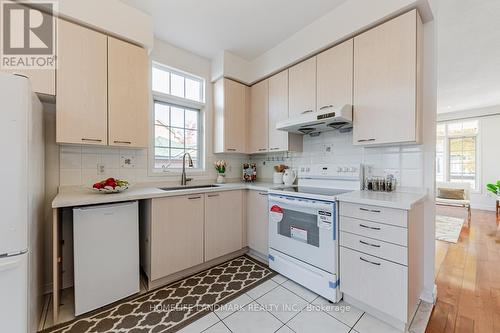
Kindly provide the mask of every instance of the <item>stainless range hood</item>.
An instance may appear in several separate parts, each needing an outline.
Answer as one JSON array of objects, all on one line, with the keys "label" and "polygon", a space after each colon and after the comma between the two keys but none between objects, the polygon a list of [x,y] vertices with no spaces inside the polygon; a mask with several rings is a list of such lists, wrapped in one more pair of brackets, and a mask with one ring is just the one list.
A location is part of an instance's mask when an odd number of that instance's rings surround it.
[{"label": "stainless range hood", "polygon": [[314,134],[338,129],[340,130],[352,128],[352,105],[347,104],[339,107],[331,106],[324,107],[323,110],[317,111],[308,111],[278,123],[277,124],[275,129],[297,134]]}]

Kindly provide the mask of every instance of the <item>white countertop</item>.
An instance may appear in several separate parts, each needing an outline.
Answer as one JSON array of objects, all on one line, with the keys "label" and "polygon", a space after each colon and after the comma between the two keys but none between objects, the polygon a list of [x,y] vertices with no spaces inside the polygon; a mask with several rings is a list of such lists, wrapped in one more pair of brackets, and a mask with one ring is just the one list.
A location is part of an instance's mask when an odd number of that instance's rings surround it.
[{"label": "white countertop", "polygon": [[[265,191],[278,185],[265,182],[255,182],[251,183],[239,182],[235,183],[217,184],[221,186],[210,188],[185,189],[168,191],[158,189],[162,186],[148,185],[138,185],[132,186],[127,190],[120,193],[106,194],[95,192],[88,188],[81,186],[76,186],[61,188],[59,192],[52,202],[52,208],[57,208],[99,204],[136,200],[163,197],[200,193],[214,192],[243,189]],[[169,186],[179,186],[174,184]],[[189,184],[192,185],[200,185],[198,184]]]},{"label": "white countertop", "polygon": [[385,207],[398,209],[409,210],[417,203],[423,200],[427,197],[426,191],[422,189],[415,190],[388,192],[364,191],[355,191],[339,195],[337,199],[341,202],[355,203]]}]

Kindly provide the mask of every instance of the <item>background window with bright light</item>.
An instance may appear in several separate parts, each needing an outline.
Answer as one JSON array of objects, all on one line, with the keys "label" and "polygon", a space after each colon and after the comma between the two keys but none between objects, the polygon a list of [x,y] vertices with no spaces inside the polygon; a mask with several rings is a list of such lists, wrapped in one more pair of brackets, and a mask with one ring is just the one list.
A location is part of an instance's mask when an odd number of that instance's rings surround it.
[{"label": "background window with bright light", "polygon": [[202,119],[200,110],[204,99],[204,80],[157,64],[153,64],[152,73],[152,84],[154,103],[154,156],[153,169],[165,171],[182,168],[182,157],[186,152],[191,155],[195,168],[203,168],[202,158],[203,154],[202,145]]},{"label": "background window with bright light", "polygon": [[440,123],[437,127],[436,164],[436,181],[440,182],[444,181],[457,182],[467,182],[471,184],[472,189],[478,189],[478,169],[477,139],[479,131],[478,120],[468,120],[466,121]]}]

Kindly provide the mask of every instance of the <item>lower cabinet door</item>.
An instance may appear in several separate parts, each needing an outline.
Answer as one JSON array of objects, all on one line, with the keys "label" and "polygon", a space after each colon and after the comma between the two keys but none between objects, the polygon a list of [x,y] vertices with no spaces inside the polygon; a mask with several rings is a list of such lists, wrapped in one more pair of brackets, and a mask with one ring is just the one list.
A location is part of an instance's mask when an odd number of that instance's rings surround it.
[{"label": "lower cabinet door", "polygon": [[180,196],[152,199],[151,218],[151,280],[155,280],[197,265],[203,263],[203,244],[204,194],[194,194],[192,195]]},{"label": "lower cabinet door", "polygon": [[205,262],[241,249],[243,244],[243,194],[241,190],[235,191],[225,191],[205,194]]},{"label": "lower cabinet door", "polygon": [[248,247],[267,257],[268,253],[268,223],[269,219],[268,210],[268,199],[267,192],[249,190],[247,196],[247,207],[246,212],[247,216],[246,223],[247,237]]},{"label": "lower cabinet door", "polygon": [[341,247],[340,254],[340,287],[342,292],[374,308],[406,323],[407,321],[407,307],[408,277],[407,267],[381,259],[353,250]]}]

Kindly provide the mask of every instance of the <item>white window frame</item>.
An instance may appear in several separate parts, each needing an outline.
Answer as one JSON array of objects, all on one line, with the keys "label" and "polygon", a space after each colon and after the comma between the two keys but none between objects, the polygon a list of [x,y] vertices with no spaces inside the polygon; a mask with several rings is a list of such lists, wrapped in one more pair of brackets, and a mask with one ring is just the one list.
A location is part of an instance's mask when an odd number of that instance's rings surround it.
[{"label": "white window frame", "polygon": [[[444,141],[444,152],[443,150],[444,158],[444,181],[449,183],[450,179],[450,147],[449,143],[450,139],[456,138],[460,138],[475,137],[475,142],[476,146],[475,151],[475,167],[476,173],[475,182],[476,188],[471,188],[471,193],[477,194],[482,193],[481,163],[482,152],[481,151],[481,119],[477,118],[469,118],[465,119],[460,119],[445,121],[438,122],[437,124],[445,124],[445,132],[443,137]],[[477,121],[478,127],[477,134],[473,135],[460,134],[458,135],[448,135],[448,125],[452,124],[468,122],[471,121]]]},{"label": "white window frame", "polygon": [[198,118],[198,156],[199,166],[196,168],[189,168],[189,174],[204,174],[206,170],[205,159],[206,154],[205,125],[205,109],[206,105],[205,101],[206,81],[202,78],[189,73],[184,72],[156,62],[152,61],[150,72],[152,73],[154,67],[161,69],[192,79],[198,80],[202,83],[200,95],[203,102],[200,102],[152,90],[152,81],[151,84],[152,99],[151,116],[151,122],[150,126],[152,127],[150,138],[149,176],[158,176],[179,175],[183,172],[181,168],[164,168],[160,169],[155,167],[155,105],[157,102],[191,109],[199,111]]}]

